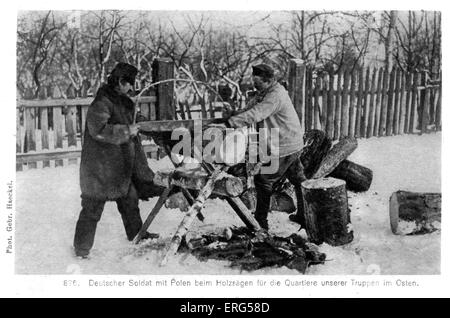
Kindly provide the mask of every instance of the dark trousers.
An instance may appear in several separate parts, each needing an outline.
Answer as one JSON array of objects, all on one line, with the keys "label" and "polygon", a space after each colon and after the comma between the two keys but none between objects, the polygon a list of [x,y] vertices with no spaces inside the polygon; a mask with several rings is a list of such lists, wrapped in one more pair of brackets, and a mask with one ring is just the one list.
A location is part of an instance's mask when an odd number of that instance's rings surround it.
[{"label": "dark trousers", "polygon": [[[101,217],[106,201],[83,197],[81,202],[82,208],[76,226],[74,241],[74,245],[75,251],[78,256],[83,256],[88,254],[93,245],[97,224]],[[128,240],[132,241],[142,226],[142,222],[138,205],[139,201],[137,192],[132,182],[131,184],[128,193],[125,197],[120,198],[116,200],[117,206],[123,222]]]},{"label": "dark trousers", "polygon": [[270,200],[274,184],[276,183],[285,177],[292,183],[295,188],[297,199],[297,215],[299,219],[299,223],[304,227],[305,225],[303,207],[303,199],[301,189],[301,183],[306,180],[303,169],[303,166],[300,159],[300,152],[284,157],[279,158],[279,168],[277,172],[273,174],[257,174],[254,179],[257,196],[257,204],[256,206],[255,217],[258,222],[263,228],[268,229],[267,217],[270,209]]}]

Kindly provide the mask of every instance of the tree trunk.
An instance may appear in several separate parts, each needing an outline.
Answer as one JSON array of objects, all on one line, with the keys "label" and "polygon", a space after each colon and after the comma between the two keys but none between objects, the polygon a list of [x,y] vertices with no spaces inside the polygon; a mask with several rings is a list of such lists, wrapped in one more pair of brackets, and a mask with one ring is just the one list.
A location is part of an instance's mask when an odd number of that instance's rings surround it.
[{"label": "tree trunk", "polygon": [[403,191],[397,191],[391,195],[389,208],[391,229],[394,234],[404,235],[431,233],[441,228],[441,193],[418,193]]},{"label": "tree trunk", "polygon": [[372,170],[348,160],[344,160],[335,168],[329,176],[335,178],[340,179],[346,181],[347,189],[351,191],[358,192],[362,192],[366,191],[370,188],[372,180],[373,174]]},{"label": "tree trunk", "polygon": [[389,71],[391,71],[392,67],[392,59],[393,41],[393,37],[396,23],[397,13],[395,10],[391,10],[389,14],[389,21],[388,30],[385,42],[385,68]]},{"label": "tree trunk", "polygon": [[325,242],[333,246],[348,244],[353,240],[353,232],[350,225],[350,210],[348,209],[347,194],[344,181],[332,178],[321,178],[308,180],[302,183],[302,191],[304,199],[304,206],[306,222],[306,230],[309,238],[313,243],[320,244]]}]

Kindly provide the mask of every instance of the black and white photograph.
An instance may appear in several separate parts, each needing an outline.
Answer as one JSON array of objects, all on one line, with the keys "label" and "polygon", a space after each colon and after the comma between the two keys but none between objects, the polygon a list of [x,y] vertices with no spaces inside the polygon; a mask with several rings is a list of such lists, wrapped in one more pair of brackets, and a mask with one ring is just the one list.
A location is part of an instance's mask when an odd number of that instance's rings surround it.
[{"label": "black and white photograph", "polygon": [[15,84],[15,151],[14,208],[4,214],[12,236],[4,255],[13,254],[14,276],[24,278],[40,275],[111,275],[129,275],[135,277],[208,277],[214,284],[205,286],[219,288],[214,277],[240,279],[280,277],[286,286],[303,277],[343,277],[362,278],[401,275],[439,277],[443,273],[441,249],[442,153],[442,10],[403,9],[302,9],[300,4],[294,9],[265,9],[193,10],[111,9],[110,5],[97,9],[21,9],[17,11],[15,77],[8,75]]}]

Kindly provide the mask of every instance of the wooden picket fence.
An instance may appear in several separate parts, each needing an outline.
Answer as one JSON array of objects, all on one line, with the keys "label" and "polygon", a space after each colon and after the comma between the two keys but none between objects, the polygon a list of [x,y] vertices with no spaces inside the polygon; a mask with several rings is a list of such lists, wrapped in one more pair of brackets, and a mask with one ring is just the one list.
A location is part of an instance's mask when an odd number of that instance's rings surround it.
[{"label": "wooden picket fence", "polygon": [[[16,110],[16,171],[41,167],[56,167],[78,162],[81,155],[81,149],[85,127],[86,116],[88,107],[93,102],[93,97],[84,98],[28,100],[18,100]],[[138,107],[140,115],[147,120],[156,120],[156,96],[145,96],[140,99]],[[175,116],[179,119],[197,119],[202,118],[203,112],[200,105],[188,105],[184,104],[178,105]],[[142,136],[144,149],[150,158],[159,158],[160,153],[158,147],[144,136]],[[210,103],[206,118],[218,117],[222,110],[222,105]]]},{"label": "wooden picket fence", "polygon": [[428,78],[427,73],[409,73],[395,68],[390,71],[382,68],[362,69],[357,71],[343,70],[336,75],[316,74],[314,69],[306,67],[304,74],[304,107],[297,103],[296,107],[305,130],[320,129],[326,132],[328,136],[335,140],[348,136],[359,138],[365,138],[416,133],[424,133],[441,130],[441,82],[440,78],[432,80]]},{"label": "wooden picket fence", "polygon": [[[27,168],[46,167],[55,167],[78,162],[81,153],[87,110],[93,100],[92,96],[86,98],[29,100],[18,100],[16,108],[16,170],[20,171]],[[141,97],[139,105],[140,113],[149,120],[155,120],[155,104],[156,98],[152,96]],[[153,158],[157,157],[157,145],[144,142],[144,150]]]},{"label": "wooden picket fence", "polygon": [[[313,129],[323,130],[334,140],[349,136],[359,138],[365,138],[437,131],[441,130],[441,101],[442,89],[440,77],[436,79],[429,79],[426,73],[409,73],[396,69],[389,71],[382,69],[363,69],[356,71],[343,70],[336,75],[324,74],[304,65],[302,61],[292,59],[289,68],[289,94],[305,131]],[[21,170],[39,167],[55,167],[72,163],[77,163],[80,157],[87,111],[94,97],[83,98],[24,100],[18,100],[16,108],[16,170]],[[178,118],[183,119],[210,118],[221,116],[222,103],[212,102],[208,105],[188,105],[181,103],[174,105],[175,98],[173,88],[160,86],[157,96],[146,96],[141,98],[138,107],[142,116],[149,120]],[[173,74],[165,71],[173,68],[172,63],[162,60],[158,68],[162,75],[157,77],[156,81],[172,78]],[[153,158],[159,158],[159,148],[149,140],[143,140],[143,146],[148,155]],[[245,105],[245,101],[241,101],[241,107]]]}]

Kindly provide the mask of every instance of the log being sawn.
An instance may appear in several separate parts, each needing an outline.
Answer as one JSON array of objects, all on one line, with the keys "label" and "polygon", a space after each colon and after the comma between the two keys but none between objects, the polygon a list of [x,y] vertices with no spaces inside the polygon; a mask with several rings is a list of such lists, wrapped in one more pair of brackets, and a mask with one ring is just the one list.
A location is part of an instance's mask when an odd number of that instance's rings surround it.
[{"label": "log being sawn", "polygon": [[[178,168],[175,170],[165,170],[157,171],[153,180],[156,185],[162,186],[168,188],[170,185],[179,187],[185,189],[200,191],[206,186],[209,178],[209,174],[199,169],[190,169]],[[225,173],[224,176],[214,184],[214,187],[211,192],[216,195],[223,196],[236,197],[242,194],[244,190],[244,186],[242,180],[239,178]]]}]

